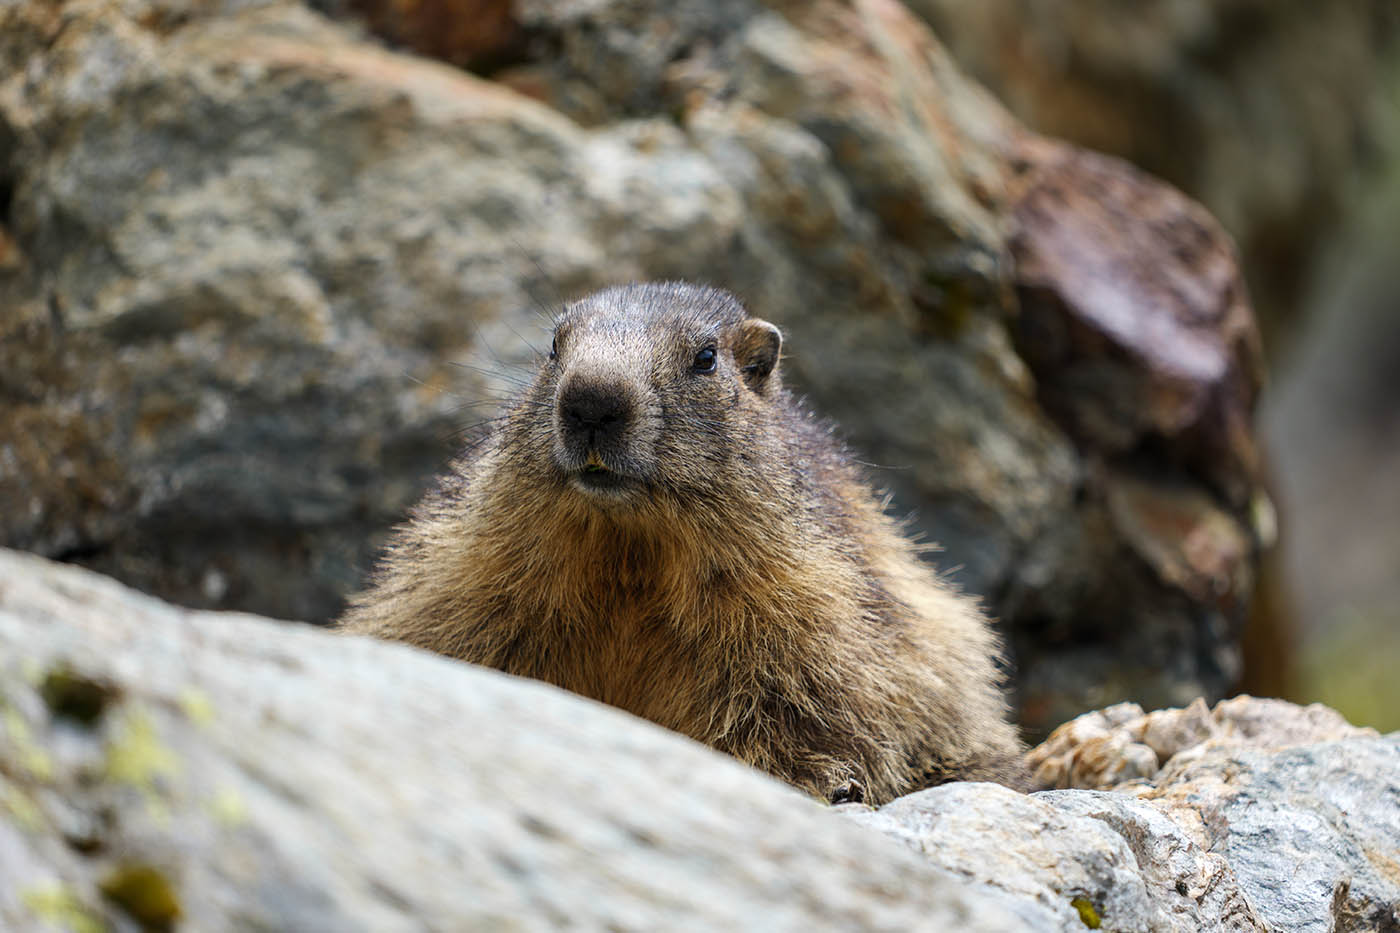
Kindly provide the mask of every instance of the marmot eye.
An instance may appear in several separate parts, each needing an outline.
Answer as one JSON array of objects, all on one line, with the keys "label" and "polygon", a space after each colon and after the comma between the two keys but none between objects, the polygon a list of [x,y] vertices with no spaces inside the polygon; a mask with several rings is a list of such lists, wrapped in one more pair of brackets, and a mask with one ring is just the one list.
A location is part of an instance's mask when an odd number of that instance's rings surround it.
[{"label": "marmot eye", "polygon": [[558,355],[557,336],[554,336],[552,340],[551,349],[549,353],[549,359],[552,361],[557,359]]},{"label": "marmot eye", "polygon": [[717,360],[717,352],[715,347],[711,346],[707,346],[698,352],[695,357],[692,366],[692,372],[705,373],[713,372],[716,366]]}]

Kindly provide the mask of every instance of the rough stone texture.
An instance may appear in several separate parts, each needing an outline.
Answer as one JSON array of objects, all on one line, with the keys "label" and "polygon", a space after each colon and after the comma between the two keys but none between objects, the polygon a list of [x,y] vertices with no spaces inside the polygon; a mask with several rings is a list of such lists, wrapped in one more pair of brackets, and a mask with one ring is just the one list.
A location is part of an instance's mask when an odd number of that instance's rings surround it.
[{"label": "rough stone texture", "polygon": [[1126,703],[1087,713],[1057,728],[1048,739],[1029,753],[1026,759],[1037,785],[1043,788],[1082,788],[1109,789],[1132,779],[1152,780],[1164,765],[1197,759],[1210,750],[1225,748],[1277,749],[1337,739],[1376,736],[1375,729],[1353,727],[1336,712],[1318,704],[1302,707],[1280,700],[1242,696],[1218,703],[1212,710],[1200,699],[1185,708],[1157,710],[1146,714],[1138,704]]},{"label": "rough stone texture", "polygon": [[1400,4],[1387,0],[1144,0],[1129,4],[1100,0],[1061,4],[1032,0],[906,0],[935,29],[956,59],[1034,129],[1129,159],[1203,201],[1238,241],[1273,373],[1260,422],[1280,515],[1280,550],[1264,564],[1246,641],[1244,690],[1326,701],[1359,722],[1400,729],[1400,687],[1390,673],[1400,662],[1400,498],[1391,493],[1400,463],[1400,421],[1394,417],[1400,347],[1395,218],[1400,217]]},{"label": "rough stone texture", "polygon": [[[621,280],[678,277],[727,286],[788,331],[788,371],[820,410],[836,419],[950,569],[1006,623],[1021,680],[1021,716],[1034,731],[1121,698],[1158,706],[1226,694],[1239,674],[1238,632],[1264,532],[1243,426],[1255,394],[1249,327],[1228,244],[1200,210],[1133,169],[1027,136],[983,91],[965,80],[923,25],[890,0],[520,3],[512,14],[527,37],[522,59],[483,78],[388,50],[294,2],[73,1],[0,7],[0,543],[81,562],[185,604],[316,620],[333,617],[383,539],[472,422],[489,417],[547,336],[546,308],[565,296]],[[1153,323],[1145,337],[1105,326],[1104,309]],[[1132,243],[1141,267],[1117,267],[1113,244]],[[1049,347],[1030,328],[1070,331],[1073,342]],[[1123,399],[1150,399],[1150,420],[1124,410]]]},{"label": "rough stone texture", "polygon": [[1036,906],[945,874],[883,838],[837,819],[818,804],[716,753],[636,719],[550,688],[393,646],[249,617],[182,611],[80,569],[0,550],[0,928],[17,933],[55,929],[128,929],[180,915],[180,929],[221,930],[704,929],[1055,929]]},{"label": "rough stone texture", "polygon": [[[1272,537],[1269,502],[1260,491],[1258,455],[1250,421],[1263,370],[1258,338],[1228,238],[1200,206],[1114,159],[1032,138],[1018,149],[1027,165],[1011,217],[1010,247],[1021,308],[1012,329],[1017,349],[1035,376],[1038,402],[1075,442],[1086,467],[1074,520],[1049,529],[1027,549],[997,608],[1020,623],[1012,633],[1021,665],[1022,708],[1034,723],[1058,722],[1093,703],[1103,682],[1084,673],[1111,667],[1151,704],[1184,703],[1197,694],[1217,695],[1238,677],[1241,665],[1236,641],[1204,634],[1235,632],[1254,587],[1258,548]],[[1078,665],[1066,665],[1061,655],[1044,664],[1045,621],[1055,620],[1049,639],[1079,637]],[[1175,655],[1184,639],[1202,646],[1193,680],[1184,685]],[[1136,661],[1104,664],[1104,642]],[[1137,626],[1104,626],[1119,613],[1152,622]]]},{"label": "rough stone texture", "polygon": [[1017,115],[1037,130],[1128,159],[1202,200],[1239,241],[1260,313],[1272,326],[1265,335],[1280,343],[1307,302],[1307,284],[1319,265],[1327,235],[1342,214],[1358,172],[1370,166],[1382,144],[1381,90],[1400,45],[1400,14],[1392,0],[1334,0],[1323,5],[1303,0],[1146,0],[1134,4],[1092,0],[1068,6],[1032,0],[909,0],[909,5],[929,21],[959,61],[997,93]]},{"label": "rough stone texture", "polygon": [[1400,929],[1400,734],[1300,746],[1279,751],[1256,748],[1220,748],[1193,760],[1172,761],[1142,797],[1162,809],[1203,847],[1224,856],[1233,869],[1244,894],[1269,929],[1323,933],[1327,931],[1391,931]]},{"label": "rough stone texture", "polygon": [[[1171,449],[1184,466],[1215,482],[1229,502],[1246,505],[1260,465],[1249,421],[1264,368],[1253,317],[1239,278],[1233,248],[1201,206],[1108,158],[1061,146],[1039,156],[1033,183],[1017,201],[1011,245],[1022,306],[1016,324],[1019,348],[1038,380],[1039,399],[1083,445],[1110,455],[1134,451],[1153,438]],[[1155,248],[1170,242],[1175,248],[1164,253]]]},{"label": "rough stone texture", "polygon": [[1026,796],[989,784],[954,784],[910,794],[876,811],[846,810],[857,821],[897,837],[939,866],[1040,904],[1067,928],[1085,927],[1074,901],[1082,899],[1108,930],[1130,931],[1266,930],[1242,892],[1226,859],[1199,846],[1159,808],[1125,795],[1083,791],[1063,791]]},{"label": "rough stone texture", "polygon": [[992,784],[951,784],[909,795],[874,811],[856,804],[835,808],[862,826],[849,825],[822,806],[716,753],[634,718],[547,687],[389,645],[246,616],[181,610],[79,568],[0,550],[0,927],[12,931],[160,928],[173,920],[197,930],[596,929],[889,929],[1197,931],[1218,930],[1388,931],[1400,922],[1400,736],[1353,729],[1327,710],[1248,698],[1147,714],[1126,705],[1085,716],[1055,741],[1092,743],[1106,732],[1125,732],[1166,766],[1114,790],[1060,789],[1026,796]]},{"label": "rough stone texture", "polygon": [[1087,714],[1061,728],[1029,757],[1041,781],[1065,788],[1024,797],[991,785],[948,785],[909,795],[875,811],[851,805],[841,808],[856,820],[897,837],[942,868],[1035,901],[1062,918],[1074,916],[1076,898],[1093,911],[1107,930],[1252,930],[1371,931],[1400,929],[1400,733],[1384,737],[1349,725],[1331,710],[1239,696],[1209,709],[1203,704],[1148,713],[1129,703]]}]

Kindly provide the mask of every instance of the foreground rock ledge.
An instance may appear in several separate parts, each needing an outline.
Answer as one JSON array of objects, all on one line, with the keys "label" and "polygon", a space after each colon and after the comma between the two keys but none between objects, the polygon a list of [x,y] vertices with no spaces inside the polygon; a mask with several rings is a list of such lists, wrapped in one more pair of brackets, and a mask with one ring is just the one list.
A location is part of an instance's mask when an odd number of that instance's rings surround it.
[{"label": "foreground rock ledge", "polygon": [[1064,788],[1025,796],[992,785],[953,784],[909,795],[878,810],[843,807],[853,819],[896,836],[943,868],[1033,901],[1067,919],[1076,914],[1115,930],[1387,931],[1400,929],[1400,733],[1385,737],[1351,726],[1330,709],[1241,696],[1208,709],[1205,704],[1148,713],[1129,703],[1090,713],[1064,725],[1028,756],[1040,782]]},{"label": "foreground rock ledge", "polygon": [[0,930],[136,928],[345,930],[597,928],[1080,930],[1389,930],[1400,921],[1400,738],[1352,728],[1329,711],[1247,699],[1148,714],[1126,705],[1081,717],[1033,754],[1043,780],[1112,790],[1064,789],[1026,796],[989,784],[956,784],[909,795],[877,811],[845,806],[849,821],[722,756],[631,717],[546,687],[392,646],[251,617],[183,611],[80,569],[0,549]]},{"label": "foreground rock ledge", "polygon": [[129,928],[133,918],[155,928],[178,913],[189,930],[393,931],[578,927],[647,930],[694,928],[1010,929],[1045,923],[1044,912],[945,873],[886,838],[836,818],[813,801],[688,740],[563,692],[402,648],[249,617],[181,611],[93,573],[0,550],[0,930]]}]

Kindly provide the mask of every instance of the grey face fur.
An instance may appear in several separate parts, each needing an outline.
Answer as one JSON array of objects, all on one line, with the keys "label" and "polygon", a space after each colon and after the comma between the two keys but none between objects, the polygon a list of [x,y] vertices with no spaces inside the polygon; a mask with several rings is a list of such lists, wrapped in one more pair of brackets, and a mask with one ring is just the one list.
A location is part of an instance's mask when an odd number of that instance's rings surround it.
[{"label": "grey face fur", "polygon": [[549,360],[531,390],[527,403],[537,412],[548,406],[551,413],[547,459],[571,491],[603,507],[615,507],[665,492],[696,494],[745,442],[754,425],[751,413],[741,418],[735,415],[774,389],[781,336],[775,326],[750,317],[728,293],[681,284],[652,284],[608,289],[569,306],[557,324]]}]

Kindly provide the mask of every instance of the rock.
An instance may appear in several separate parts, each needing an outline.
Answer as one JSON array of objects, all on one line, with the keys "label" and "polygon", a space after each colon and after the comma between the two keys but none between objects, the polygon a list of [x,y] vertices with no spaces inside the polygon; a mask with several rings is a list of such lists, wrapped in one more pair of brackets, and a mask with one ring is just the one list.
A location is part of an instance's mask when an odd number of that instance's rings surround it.
[{"label": "rock", "polygon": [[398,46],[474,70],[488,69],[519,54],[524,37],[511,3],[506,0],[416,0],[406,3],[393,0],[350,0],[344,3],[319,0],[314,6],[329,10],[352,8],[362,13],[373,30]]},{"label": "rock", "polygon": [[1039,787],[1109,789],[1135,779],[1155,780],[1159,770],[1168,764],[1197,759],[1209,751],[1225,748],[1279,749],[1337,739],[1376,736],[1375,729],[1353,727],[1336,712],[1318,704],[1302,707],[1280,700],[1242,696],[1218,703],[1212,710],[1200,699],[1183,709],[1166,709],[1145,713],[1137,704],[1125,703],[1083,715],[1057,728],[1048,739],[1029,753],[1026,760]]},{"label": "rock", "polygon": [[683,928],[802,929],[834,925],[862,929],[1013,929],[1041,919],[1034,906],[953,878],[875,834],[839,820],[820,805],[712,751],[647,723],[551,688],[393,646],[250,617],[182,611],[88,572],[0,551],[0,878],[0,925],[8,931],[178,925],[196,930],[374,930],[578,927],[646,930]]},{"label": "rock", "polygon": [[1226,857],[1244,894],[1270,929],[1308,931],[1366,931],[1400,929],[1400,735],[1395,734],[1271,750],[1247,747],[1214,749],[1195,760],[1172,761],[1142,798],[1162,809],[1203,846]]},{"label": "rock", "polygon": [[[1033,634],[1023,624],[1014,630],[1024,707],[1038,723],[1056,722],[1094,703],[1103,681],[1090,673],[1105,667],[1102,649],[1081,649],[1077,665],[1035,643],[1045,638],[1135,646],[1122,652],[1141,661],[1130,673],[1120,661],[1108,664],[1149,704],[1186,703],[1195,695],[1220,696],[1240,678],[1238,632],[1254,586],[1260,547],[1270,545],[1272,532],[1257,516],[1271,508],[1261,489],[1259,456],[1250,424],[1263,373],[1259,340],[1227,236],[1199,206],[1119,161],[1038,139],[1020,144],[1025,168],[1012,216],[1009,247],[1015,260],[1020,312],[1012,329],[1018,350],[1035,376],[1037,400],[1075,442],[1085,469],[1074,521],[1052,527],[1030,544],[997,609],[1012,619],[1057,619],[1060,632]],[[1191,679],[1185,684],[1171,657],[1183,642],[1200,645]],[[1153,622],[1126,630],[1095,623],[1124,614]],[[1112,566],[1115,574],[1085,574],[1085,568]],[[1147,244],[1172,245],[1159,254]]]},{"label": "rock", "polygon": [[1129,703],[1090,713],[1061,728],[1028,758],[1041,782],[1052,776],[1063,789],[1022,796],[993,785],[953,784],[911,794],[874,811],[849,805],[841,808],[856,821],[888,833],[923,854],[933,863],[966,878],[1033,900],[1065,921],[1076,914],[1114,930],[1281,930],[1362,931],[1396,929],[1400,914],[1400,733],[1384,737],[1352,726],[1324,707],[1240,697],[1208,708],[1203,704],[1148,713]]},{"label": "rock", "polygon": [[[1055,145],[1035,147],[1033,179],[1015,205],[1011,249],[1016,262],[1021,311],[1016,324],[1019,348],[1038,380],[1038,397],[1072,436],[1091,449],[1109,456],[1131,452],[1150,440],[1166,441],[1182,465],[1212,481],[1227,500],[1243,506],[1258,483],[1258,454],[1249,423],[1263,373],[1262,351],[1248,301],[1242,290],[1231,243],[1207,212],[1178,193],[1107,157]],[[1164,255],[1153,248],[1170,244]]]},{"label": "rock", "polygon": [[1124,795],[1069,790],[1026,796],[989,784],[953,784],[911,794],[875,811],[846,811],[857,821],[900,839],[938,866],[1037,903],[1067,929],[1088,926],[1123,931],[1265,930],[1224,858],[1201,847],[1157,807]]},{"label": "rock", "polygon": [[905,796],[876,811],[851,803],[831,810],[717,753],[637,719],[546,686],[390,645],[247,616],[180,610],[82,569],[0,550],[0,878],[0,926],[7,930],[134,928],[353,930],[501,927],[993,930],[1390,930],[1400,919],[1400,736],[1353,729],[1326,710],[1248,699],[1145,714],[1128,704],[1086,715],[1074,728],[1085,741],[1115,733],[1140,738],[1167,756],[1165,767],[1115,790],[1068,789],[1023,795],[996,785],[956,783]]},{"label": "rock", "polygon": [[[479,76],[379,47],[360,32],[290,0],[230,4],[135,0],[118,7],[68,0],[0,8],[0,193],[9,193],[0,236],[0,543],[82,563],[180,603],[325,622],[358,584],[387,532],[477,423],[490,418],[548,337],[548,308],[565,296],[628,279],[693,278],[728,287],[788,331],[786,370],[816,408],[834,418],[916,530],[945,549],[934,559],[1005,623],[1018,671],[1020,715],[1033,733],[1117,699],[1162,706],[1227,695],[1239,674],[1238,636],[1261,543],[1246,417],[1254,398],[1249,319],[1229,248],[1199,209],[1145,175],[1029,135],[958,69],[927,29],[896,3],[604,2],[513,4],[523,45]],[[1100,326],[1123,301],[1151,310],[1152,340]],[[1091,295],[1093,263],[1114,260],[1121,240],[1142,263]],[[1066,358],[1028,330],[1079,328]],[[1075,372],[1100,371],[1110,388],[1078,392]],[[1123,409],[1123,398],[1151,401],[1147,417]],[[471,3],[414,7],[462,15]],[[1210,365],[1179,374],[1182,358]]]},{"label": "rock", "polygon": [[1304,3],[1261,3],[1256,0],[1154,0],[1126,6],[1107,0],[1091,0],[1064,9],[1027,0],[1001,0],[972,4],[952,0],[909,0],[909,6],[930,22],[959,62],[1000,96],[1018,117],[1039,131],[1127,159],[1200,199],[1240,243],[1251,287],[1275,348],[1283,346],[1303,312],[1313,276],[1324,263],[1327,236],[1348,208],[1358,174],[1372,164],[1386,128],[1384,86],[1400,41],[1400,18],[1390,0],[1350,0],[1321,7]]}]

